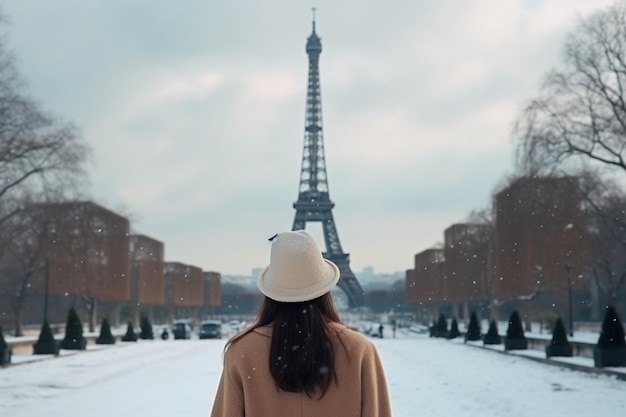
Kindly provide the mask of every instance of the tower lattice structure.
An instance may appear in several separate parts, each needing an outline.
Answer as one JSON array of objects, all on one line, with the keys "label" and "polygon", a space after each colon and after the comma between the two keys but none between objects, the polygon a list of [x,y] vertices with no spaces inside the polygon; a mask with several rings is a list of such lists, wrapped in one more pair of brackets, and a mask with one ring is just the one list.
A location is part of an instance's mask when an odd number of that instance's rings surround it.
[{"label": "tower lattice structure", "polygon": [[330,199],[324,149],[320,83],[319,60],[322,49],[321,41],[315,31],[315,19],[313,19],[312,34],[307,38],[306,48],[309,64],[304,141],[298,199],[293,205],[296,211],[292,230],[305,230],[307,222],[321,222],[326,250],[323,254],[324,258],[333,262],[339,267],[341,275],[338,285],[347,295],[350,307],[358,307],[364,305],[364,298],[363,291],[349,264],[349,254],[343,252],[340,242],[332,211],[334,204]]}]

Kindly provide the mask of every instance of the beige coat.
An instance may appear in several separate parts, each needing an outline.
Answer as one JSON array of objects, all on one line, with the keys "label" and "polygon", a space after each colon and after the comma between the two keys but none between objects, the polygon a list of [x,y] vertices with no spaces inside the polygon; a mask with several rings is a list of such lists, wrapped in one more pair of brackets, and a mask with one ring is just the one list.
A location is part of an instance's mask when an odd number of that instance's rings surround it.
[{"label": "beige coat", "polygon": [[338,340],[333,340],[336,347],[335,362],[338,382],[332,383],[324,397],[320,399],[310,398],[304,393],[291,393],[277,390],[269,369],[269,356],[271,327],[263,327],[256,329],[231,345],[225,354],[224,367],[216,395],[211,417],[391,417],[391,409],[385,377],[380,359],[373,343],[361,334],[342,325],[333,323],[336,338],[341,337],[347,349],[347,354]]}]

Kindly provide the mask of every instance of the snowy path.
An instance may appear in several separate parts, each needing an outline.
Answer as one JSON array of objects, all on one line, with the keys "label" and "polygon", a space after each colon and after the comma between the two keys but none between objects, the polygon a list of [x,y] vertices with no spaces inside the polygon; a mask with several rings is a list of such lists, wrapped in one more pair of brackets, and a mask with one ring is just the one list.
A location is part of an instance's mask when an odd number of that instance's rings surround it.
[{"label": "snowy path", "polygon": [[193,416],[207,416],[213,397],[220,371],[223,341],[190,341],[164,342],[160,341],[125,344],[119,343],[113,347],[34,363],[15,366],[0,371],[0,416],[25,417],[39,417],[55,415],[67,417],[131,416],[142,415],[154,417]]},{"label": "snowy path", "polygon": [[[603,376],[597,376],[541,364],[521,358],[485,351],[449,341],[418,336],[413,338],[373,340],[377,343],[386,369],[395,417],[431,416],[532,417],[547,415],[553,417],[626,416],[626,382]],[[160,341],[123,344],[64,357],[15,366],[0,370],[0,416],[23,417],[39,417],[57,415],[68,417],[141,416],[160,417],[205,417],[209,413],[221,367],[221,351],[225,341]]]},{"label": "snowy path", "polygon": [[379,340],[378,344],[388,376],[394,411],[396,417],[423,416],[455,417],[462,416],[501,417],[532,417],[548,415],[553,417],[626,416],[626,382],[603,376],[598,376],[539,363],[511,355],[506,355],[466,346],[456,341],[426,339],[413,339]]}]

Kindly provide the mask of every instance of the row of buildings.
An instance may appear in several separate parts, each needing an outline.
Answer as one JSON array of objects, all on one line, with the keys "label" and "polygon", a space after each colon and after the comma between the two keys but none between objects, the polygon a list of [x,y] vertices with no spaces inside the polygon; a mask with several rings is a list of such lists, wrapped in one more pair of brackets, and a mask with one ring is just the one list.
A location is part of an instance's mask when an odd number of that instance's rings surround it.
[{"label": "row of buildings", "polygon": [[210,316],[221,303],[221,290],[220,273],[181,262],[164,260],[164,243],[146,235],[131,233],[129,219],[97,204],[88,201],[36,205],[15,220],[10,244],[4,250],[0,266],[0,324],[6,329],[17,329],[22,324],[39,324],[45,318],[51,323],[63,323],[71,306],[75,306],[92,328],[105,316],[114,323],[130,320],[137,322],[141,314],[164,323],[177,318],[200,318]]},{"label": "row of buildings", "polygon": [[587,214],[583,207],[581,194],[576,177],[535,178],[525,177],[515,181],[495,195],[493,203],[493,218],[475,222],[454,224],[444,230],[444,247],[431,248],[415,254],[413,267],[406,271],[406,300],[414,308],[421,320],[429,323],[441,313],[468,321],[470,311],[476,311],[480,317],[498,319],[501,314],[505,318],[514,309],[519,310],[527,320],[550,322],[557,315],[569,320],[597,320],[604,305],[596,284],[591,276],[590,260],[592,256]]},{"label": "row of buildings", "polygon": [[[421,321],[429,322],[441,313],[467,320],[472,309],[483,317],[497,318],[517,308],[527,319],[548,321],[556,315],[573,320],[597,320],[601,315],[605,300],[592,276],[591,260],[595,256],[590,237],[589,217],[583,206],[577,180],[570,177],[552,178],[520,178],[494,196],[492,218],[477,222],[453,224],[445,230],[443,247],[431,248],[415,254],[413,267],[406,271],[404,288],[392,288],[391,295],[370,290],[367,299],[370,306],[400,305],[402,295]],[[177,318],[197,319],[224,312],[223,302],[226,296],[235,314],[249,314],[259,302],[258,294],[249,294],[249,301],[236,286],[222,288],[220,273],[182,262],[164,261],[164,243],[148,236],[131,233],[129,219],[93,202],[68,202],[39,205],[15,219],[12,235],[4,229],[0,241],[0,322],[4,329],[15,329],[21,324],[38,324],[45,318],[52,323],[64,323],[69,306],[77,307],[93,328],[103,316],[115,323],[138,319],[143,313],[157,322],[167,322]]]}]

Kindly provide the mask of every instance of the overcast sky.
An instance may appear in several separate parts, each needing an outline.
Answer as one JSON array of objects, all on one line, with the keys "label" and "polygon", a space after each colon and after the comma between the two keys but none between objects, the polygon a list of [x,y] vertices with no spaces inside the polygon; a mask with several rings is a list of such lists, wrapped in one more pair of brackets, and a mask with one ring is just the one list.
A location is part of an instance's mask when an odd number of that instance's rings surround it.
[{"label": "overcast sky", "polygon": [[[269,262],[269,236],[291,228],[295,212],[292,205],[297,198],[302,153],[307,70],[306,39],[311,31],[311,6],[317,7],[317,31],[324,44],[320,64],[327,172],[334,216],[343,250],[349,253],[354,272],[368,265],[383,273],[413,268],[413,255],[442,241],[444,228],[465,220],[470,211],[487,207],[495,187],[513,167],[512,124],[521,106],[536,93],[544,73],[558,63],[564,38],[579,18],[612,3],[607,0],[450,0],[342,1],[318,0],[314,4],[291,0],[255,1],[182,0],[3,0],[0,6],[9,21],[7,32],[29,91],[49,112],[75,123],[93,150],[89,192],[94,201],[131,217],[133,230],[164,242],[166,260],[186,263],[227,274],[244,274]],[[321,226],[316,223],[307,225],[323,247]]]}]

